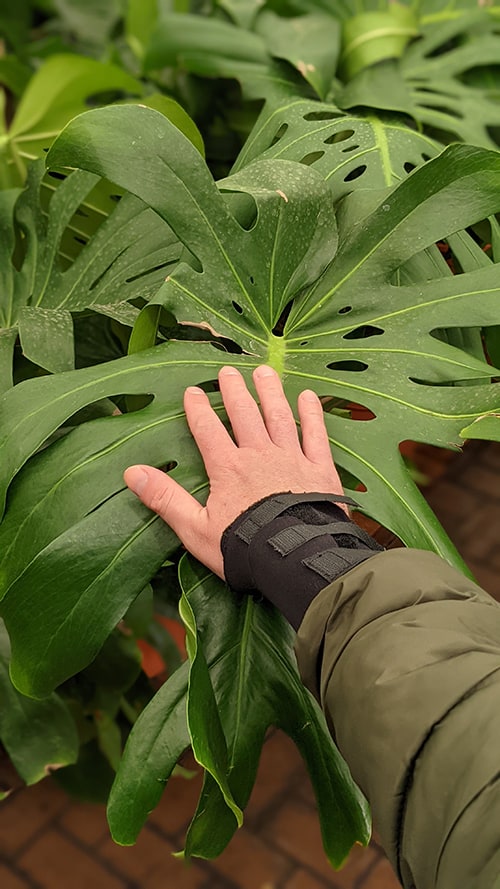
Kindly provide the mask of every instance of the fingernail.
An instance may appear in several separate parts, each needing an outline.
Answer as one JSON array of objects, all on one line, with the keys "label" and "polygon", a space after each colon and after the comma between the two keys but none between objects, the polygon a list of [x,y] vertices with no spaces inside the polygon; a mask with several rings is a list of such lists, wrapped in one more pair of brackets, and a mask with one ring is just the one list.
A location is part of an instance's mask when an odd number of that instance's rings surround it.
[{"label": "fingernail", "polygon": [[260,365],[262,366],[257,367],[255,371],[255,375],[259,377],[268,377],[276,375],[274,369],[269,366],[265,365]]},{"label": "fingernail", "polygon": [[314,391],[310,390],[304,390],[301,394],[301,396],[304,400],[312,402],[316,402],[318,401],[318,397]]},{"label": "fingernail", "polygon": [[219,372],[219,374],[230,375],[238,375],[239,371],[235,368],[232,366],[223,366]]},{"label": "fingernail", "polygon": [[185,389],[186,393],[195,394],[199,395],[200,394],[205,394],[203,389],[199,387],[194,386],[190,386]]},{"label": "fingernail", "polygon": [[141,466],[132,466],[127,469],[124,474],[125,481],[127,485],[136,495],[140,495],[148,483],[149,477],[147,472]]}]

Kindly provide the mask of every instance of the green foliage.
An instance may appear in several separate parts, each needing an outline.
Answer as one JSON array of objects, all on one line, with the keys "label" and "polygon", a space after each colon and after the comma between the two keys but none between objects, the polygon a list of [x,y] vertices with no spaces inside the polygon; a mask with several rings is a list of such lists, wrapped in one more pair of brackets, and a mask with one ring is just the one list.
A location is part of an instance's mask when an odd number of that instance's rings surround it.
[{"label": "green foliage", "polygon": [[40,157],[50,146],[55,137],[69,120],[88,107],[87,100],[91,97],[98,97],[101,93],[117,92],[121,95],[142,95],[143,86],[126,72],[115,66],[72,55],[62,55],[50,58],[30,80],[10,124],[0,136],[0,166],[3,188],[7,182],[11,186],[23,184],[26,174],[26,165],[30,160]]},{"label": "green foliage", "polygon": [[4,625],[0,621],[0,739],[19,774],[27,784],[36,783],[51,772],[75,762],[78,755],[78,738],[75,726],[70,712],[58,694],[52,694],[41,701],[35,701],[19,693],[12,685],[9,675],[10,651],[10,642]]},{"label": "green foliage", "polygon": [[[113,837],[122,844],[133,843],[149,812],[159,799],[159,787],[168,778],[182,749],[190,742],[196,759],[206,767],[205,780],[199,805],[186,837],[185,855],[212,858],[221,853],[236,829],[240,811],[234,809],[234,800],[243,809],[250,797],[267,726],[277,725],[291,735],[304,756],[317,797],[325,850],[332,863],[339,867],[355,839],[367,842],[369,826],[365,805],[333,743],[318,704],[304,688],[297,673],[293,649],[293,631],[276,611],[247,597],[240,601],[228,596],[223,582],[186,556],[180,563],[180,576],[183,593],[182,610],[190,638],[190,670],[182,669],[160,690],[136,723],[110,796],[108,815]],[[206,719],[208,695],[213,719]],[[262,694],[262,676],[268,677]],[[216,730],[219,738],[209,737]]]},{"label": "green foliage", "polygon": [[[418,4],[315,0],[220,0],[210,6],[184,0],[58,0],[37,4],[24,0],[0,16],[6,52],[0,60],[0,256],[0,488],[5,513],[0,529],[0,696],[0,738],[27,784],[59,766],[56,779],[73,795],[106,802],[112,834],[119,843],[133,843],[183,751],[190,745],[205,774],[202,793],[186,838],[185,855],[212,858],[222,851],[241,821],[251,791],[266,730],[279,725],[301,749],[315,788],[326,855],[338,867],[355,841],[368,841],[368,809],[335,748],[318,707],[297,676],[291,629],[271,607],[248,598],[232,599],[219,580],[186,556],[178,562],[178,540],[123,486],[122,471],[133,462],[148,462],[167,470],[202,502],[208,483],[180,406],[185,385],[202,384],[225,420],[215,383],[218,369],[230,359],[246,377],[264,360],[279,370],[292,403],[306,385],[322,396],[333,454],[361,510],[396,532],[407,544],[433,550],[466,569],[414,482],[398,450],[402,438],[459,448],[465,437],[498,439],[500,338],[499,129],[499,14],[496,6],[479,9],[473,0],[423,0]],[[161,654],[170,678],[156,692],[142,671],[138,638],[146,639]],[[154,612],[176,613],[178,600],[187,632],[189,662],[180,666],[181,654]],[[355,409],[365,408],[362,436]],[[477,146],[442,147],[457,139]],[[41,161],[50,147],[48,175]]]},{"label": "green foliage", "polygon": [[[81,205],[98,181],[97,176],[79,171],[72,172],[54,191],[46,208],[42,205],[41,190],[44,165],[39,162],[30,168],[26,189],[22,192],[11,190],[0,192],[0,223],[3,233],[1,244],[1,278],[0,323],[4,334],[0,342],[0,360],[4,369],[2,384],[8,387],[12,374],[13,351],[17,332],[24,353],[34,364],[54,373],[74,368],[73,326],[71,312],[91,308],[132,323],[136,314],[126,298],[150,298],[165,276],[164,267],[178,259],[178,250],[174,240],[170,254],[164,249],[170,232],[140,201],[127,196],[118,202],[108,201],[108,215],[94,235],[85,230],[85,215]],[[85,245],[76,259],[65,269],[61,264],[69,236]]]}]

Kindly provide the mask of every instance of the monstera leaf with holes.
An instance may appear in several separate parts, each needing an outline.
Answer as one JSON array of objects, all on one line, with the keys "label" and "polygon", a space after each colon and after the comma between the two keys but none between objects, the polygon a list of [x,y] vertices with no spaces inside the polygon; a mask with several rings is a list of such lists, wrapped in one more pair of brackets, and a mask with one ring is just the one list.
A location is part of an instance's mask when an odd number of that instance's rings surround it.
[{"label": "monstera leaf with holes", "polygon": [[269,158],[298,161],[313,167],[328,182],[336,202],[356,188],[379,190],[396,184],[416,167],[438,154],[442,147],[426,135],[415,131],[406,126],[395,116],[383,116],[358,110],[354,113],[344,112],[333,104],[295,97],[293,101],[288,99],[267,102],[232,170],[236,172],[257,159]]},{"label": "monstera leaf with holes", "polygon": [[[336,461],[367,489],[353,493],[360,506],[411,545],[434,550],[460,566],[461,560],[408,474],[397,447],[403,437],[445,446],[460,442],[459,431],[480,414],[494,410],[499,398],[487,362],[432,335],[441,328],[499,324],[500,286],[495,262],[445,277],[439,272],[415,279],[407,271],[434,243],[495,213],[500,207],[500,156],[495,152],[455,145],[382,193],[354,192],[344,199],[335,217],[331,190],[312,167],[287,160],[265,159],[249,164],[217,186],[196,149],[158,113],[139,107],[116,107],[87,113],[74,120],[52,148],[48,163],[57,167],[72,166],[115,181],[153,209],[186,247],[184,257],[147,307],[162,306],[182,324],[207,329],[233,343],[231,361],[246,375],[264,360],[278,369],[292,403],[305,386],[346,405],[363,404],[370,419],[357,422],[350,413],[325,417]],[[172,341],[106,364],[22,383],[5,394],[0,404],[2,504],[8,488],[8,504],[0,530],[2,613],[12,644],[11,676],[19,691],[40,698],[91,661],[136,596],[178,544],[172,532],[124,487],[121,471],[134,461],[172,467],[172,475],[201,500],[206,496],[207,481],[180,407],[184,386],[199,383],[210,389],[227,355],[211,345]],[[208,777],[187,844],[188,854],[212,855],[221,849],[240,819],[255,769],[255,751],[269,722],[280,724],[297,740],[314,774],[315,750],[328,739],[306,691],[299,695],[288,629],[266,605],[224,597],[218,581],[180,566],[185,598],[182,611],[190,637],[191,665],[175,673],[138,723],[112,798],[110,817],[117,840],[131,842],[181,750],[191,741]],[[326,827],[334,836],[329,858],[338,864],[352,841],[367,837],[364,810],[329,744],[327,770],[333,777],[328,785],[319,770],[314,778],[323,812],[334,796],[341,803]],[[40,450],[46,441],[71,414],[99,399],[120,394],[149,396],[149,404],[134,412],[91,420]],[[269,680],[247,689],[234,668],[235,656],[241,668],[264,657]],[[255,710],[245,703],[250,690],[259,702]],[[247,760],[240,738],[252,738]],[[216,411],[222,411],[217,394],[211,395]]]},{"label": "monstera leaf with holes", "polygon": [[[427,24],[421,22],[419,38],[409,45],[399,61],[390,59],[362,69],[344,88],[336,93],[336,101],[344,109],[366,106],[381,110],[396,111],[413,117],[428,132],[446,143],[457,140],[492,148],[498,148],[498,139],[494,133],[500,125],[499,82],[488,83],[488,70],[497,65],[500,54],[500,20],[486,9],[480,10],[470,12],[463,10],[436,25],[435,18],[431,16]],[[481,70],[487,74],[483,83],[477,76]]]},{"label": "monstera leaf with holes", "polygon": [[[108,216],[94,234],[89,236],[85,228],[86,212],[82,204],[100,180],[93,174],[77,170],[57,185],[46,209],[41,196],[42,182],[45,171],[43,162],[39,161],[30,168],[26,189],[0,192],[0,226],[2,230],[0,276],[0,391],[12,385],[13,350],[18,336],[25,356],[46,371],[59,372],[74,368],[73,324],[71,313],[91,308],[132,325],[138,311],[126,300],[141,297],[146,299],[156,291],[165,276],[165,269],[179,258],[179,245],[167,226],[137,198],[127,196],[117,203],[108,200]],[[74,238],[80,243],[79,256],[63,264]]]}]

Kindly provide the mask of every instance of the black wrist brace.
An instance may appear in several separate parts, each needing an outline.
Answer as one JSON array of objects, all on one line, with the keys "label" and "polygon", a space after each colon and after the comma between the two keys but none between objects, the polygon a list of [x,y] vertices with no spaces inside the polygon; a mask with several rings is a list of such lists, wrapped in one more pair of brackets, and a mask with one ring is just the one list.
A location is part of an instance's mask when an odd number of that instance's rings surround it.
[{"label": "black wrist brace", "polygon": [[299,627],[306,610],[315,596],[327,585],[361,562],[384,548],[352,522],[338,503],[356,504],[348,498],[338,495],[310,493],[304,494],[281,493],[272,495],[253,505],[235,520],[224,532],[221,543],[225,574],[229,586],[235,591],[260,594],[277,606],[295,629]]}]

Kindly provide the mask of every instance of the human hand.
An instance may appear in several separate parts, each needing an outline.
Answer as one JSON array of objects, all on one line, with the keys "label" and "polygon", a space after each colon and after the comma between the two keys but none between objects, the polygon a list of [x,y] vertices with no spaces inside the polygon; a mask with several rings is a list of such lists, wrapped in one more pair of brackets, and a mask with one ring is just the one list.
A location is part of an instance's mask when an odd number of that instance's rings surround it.
[{"label": "human hand", "polygon": [[264,365],[254,370],[253,379],[260,401],[262,415],[241,374],[233,367],[222,367],[218,377],[221,394],[236,442],[231,437],[212,407],[206,394],[197,387],[186,388],[184,406],[189,427],[202,456],[210,484],[210,493],[204,507],[168,474],[147,465],[130,466],[124,473],[125,482],[144,504],[163,518],[176,534],[188,551],[220,577],[224,578],[223,558],[220,545],[223,532],[239,515],[256,502],[272,494],[282,492],[343,494],[342,486],[332,458],[320,400],[313,391],[305,390],[299,396],[298,407],[302,436],[300,443],[296,424],[278,375],[272,368]]}]

